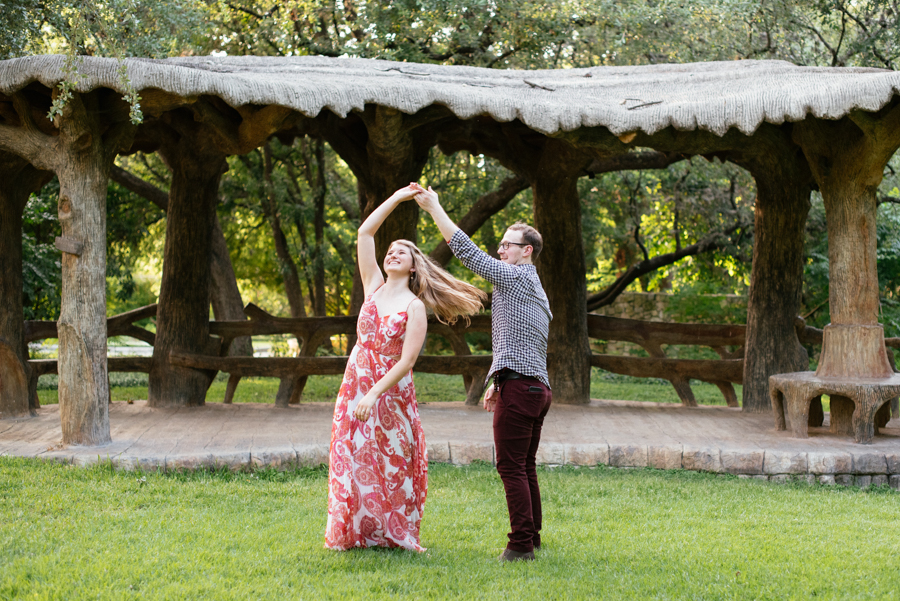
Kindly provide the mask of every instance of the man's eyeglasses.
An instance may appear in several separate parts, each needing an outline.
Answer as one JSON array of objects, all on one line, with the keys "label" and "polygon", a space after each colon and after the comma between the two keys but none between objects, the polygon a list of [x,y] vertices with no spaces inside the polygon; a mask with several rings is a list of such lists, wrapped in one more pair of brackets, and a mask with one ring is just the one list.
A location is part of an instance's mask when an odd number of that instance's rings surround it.
[{"label": "man's eyeglasses", "polygon": [[531,245],[525,243],[505,242],[501,242],[498,248],[503,250],[506,251],[508,250],[510,245],[515,245],[525,247],[525,246],[529,246]]}]

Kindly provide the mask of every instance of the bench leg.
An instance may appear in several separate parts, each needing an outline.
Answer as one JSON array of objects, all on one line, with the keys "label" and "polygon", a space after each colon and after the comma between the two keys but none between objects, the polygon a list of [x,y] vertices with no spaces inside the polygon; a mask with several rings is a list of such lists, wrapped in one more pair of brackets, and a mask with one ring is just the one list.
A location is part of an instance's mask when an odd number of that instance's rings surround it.
[{"label": "bench leg", "polygon": [[879,429],[884,428],[891,419],[891,403],[888,399],[876,412],[874,418],[874,433],[879,435]]},{"label": "bench leg", "polygon": [[241,376],[232,374],[229,377],[226,387],[225,395],[223,400],[223,404],[232,404],[236,390],[237,386],[241,379]]},{"label": "bench leg", "polygon": [[467,385],[467,392],[466,405],[471,406],[478,406],[481,402],[484,389],[484,381],[487,375],[486,370],[481,370],[476,373],[472,373],[470,376],[470,384]]},{"label": "bench leg", "polygon": [[294,376],[287,376],[280,379],[279,388],[276,395],[275,406],[281,408],[287,408],[293,395],[296,379]]},{"label": "bench leg", "polygon": [[834,434],[845,435],[855,435],[853,424],[853,415],[856,407],[854,401],[847,397],[838,395],[830,395],[830,432]]},{"label": "bench leg", "polygon": [[687,407],[696,407],[697,403],[694,395],[688,380],[681,378],[673,378],[668,381],[670,381],[683,405]]},{"label": "bench leg", "polygon": [[770,384],[770,396],[775,424],[776,431],[786,431],[786,423],[784,409],[784,395],[782,391]]},{"label": "bench leg", "polygon": [[724,398],[728,407],[739,407],[739,405],[733,385],[729,382],[715,382],[716,386],[718,387]]},{"label": "bench leg", "polygon": [[820,395],[813,398],[810,403],[808,423],[808,427],[821,427],[824,422],[824,413],[821,395]]},{"label": "bench leg", "polygon": [[793,436],[799,438],[808,438],[809,434],[808,430],[809,426],[810,405],[813,397],[809,397],[807,392],[801,388],[787,391],[784,396],[785,416],[789,424]]}]

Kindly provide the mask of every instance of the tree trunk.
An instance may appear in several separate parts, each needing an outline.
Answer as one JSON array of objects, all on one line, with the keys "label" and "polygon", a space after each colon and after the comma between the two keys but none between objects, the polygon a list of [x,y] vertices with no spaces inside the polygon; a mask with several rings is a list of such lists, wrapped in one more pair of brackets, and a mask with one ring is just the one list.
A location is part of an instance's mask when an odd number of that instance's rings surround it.
[{"label": "tree trunk", "polygon": [[305,305],[297,268],[290,251],[287,239],[282,228],[279,208],[271,175],[273,170],[271,149],[268,143],[263,146],[264,174],[266,185],[266,197],[263,202],[264,213],[271,227],[276,251],[277,260],[282,273],[282,277],[292,318],[306,317]]},{"label": "tree trunk", "polygon": [[[243,310],[243,302],[237,284],[227,244],[218,217],[213,222],[213,230],[211,242],[211,301],[214,315],[216,320],[225,321],[241,321],[246,320]],[[253,356],[252,338],[248,337],[241,337],[234,339],[229,350],[229,356]]]},{"label": "tree trunk", "polygon": [[27,416],[33,414],[38,406],[35,387],[37,378],[31,378],[31,370],[28,364],[28,351],[24,336],[22,229],[23,211],[31,193],[37,191],[52,177],[50,173],[38,170],[30,165],[24,159],[3,153],[0,157],[0,248],[0,303],[4,308],[0,313],[0,341],[4,341],[10,348],[5,360],[10,364],[0,367],[4,374],[19,372],[26,383],[24,389],[20,386],[14,387],[0,376],[0,418]]},{"label": "tree trunk", "polygon": [[[751,284],[748,296],[748,305],[742,402],[743,412],[762,413],[771,411],[768,376],[808,370],[808,355],[796,336],[795,321],[800,309],[802,288],[804,236],[812,179],[804,157],[790,146],[786,133],[772,131],[771,135],[778,143],[765,146],[752,160],[738,163],[749,169],[755,178],[757,187]],[[756,135],[763,136],[763,128]]]},{"label": "tree trunk", "polygon": [[59,345],[59,404],[64,444],[98,445],[110,442],[108,407],[109,397],[107,363],[106,310],[106,196],[108,180],[99,150],[92,155],[72,152],[64,168],[59,172],[60,192],[58,211],[63,237],[83,246],[79,254],[62,252],[62,305],[58,323]]},{"label": "tree trunk", "polygon": [[[397,110],[381,106],[368,107],[363,117],[368,135],[366,150],[368,162],[365,182],[366,204],[362,219],[366,217],[396,190],[418,180],[427,161],[429,145],[419,144],[404,124],[404,114]],[[419,206],[410,200],[397,207],[381,226],[375,236],[377,258],[380,264],[391,243],[400,238],[416,243]]]},{"label": "tree trunk", "polygon": [[554,402],[566,404],[586,404],[590,398],[590,350],[587,324],[585,259],[582,241],[581,204],[577,189],[578,175],[588,160],[564,142],[549,140],[545,146],[538,170],[533,179],[535,228],[542,234],[544,246],[537,263],[543,285],[549,299],[553,317],[550,325],[547,365],[552,385]]},{"label": "tree trunk", "polygon": [[58,211],[62,232],[55,245],[62,251],[62,293],[61,312],[57,327],[59,342],[59,403],[63,444],[101,445],[109,441],[105,277],[106,273],[106,198],[109,169],[117,153],[129,146],[135,128],[128,122],[101,122],[116,113],[110,106],[100,106],[101,96],[99,92],[73,94],[52,126],[57,127],[58,135],[43,132],[34,121],[35,110],[23,94],[13,95],[13,104],[22,126],[0,125],[0,147],[25,158],[36,167],[57,173],[60,184]]},{"label": "tree trunk", "polygon": [[215,353],[209,334],[210,290],[210,260],[220,178],[227,168],[226,156],[194,125],[187,135],[183,133],[178,141],[163,146],[160,153],[173,172],[168,206],[163,269],[157,318],[157,334],[149,380],[149,406],[156,407],[198,406],[204,404],[206,392],[212,375],[169,364],[169,352]]},{"label": "tree trunk", "polygon": [[829,289],[829,307],[833,325],[877,325],[880,304],[876,260],[876,206],[875,187],[854,179],[844,182],[830,182],[821,188],[826,212],[829,241],[829,266],[832,284]]},{"label": "tree trunk", "polygon": [[[242,310],[244,306],[238,287],[226,241],[218,217],[214,224],[212,243],[211,274],[212,279],[211,298],[214,315],[217,320],[239,321],[247,319]],[[111,179],[128,190],[145,198],[164,211],[168,211],[168,194],[163,190],[135,175],[113,164],[110,174]],[[232,342],[228,356],[253,356],[251,337],[238,337]]]},{"label": "tree trunk", "polygon": [[314,182],[310,181],[311,186],[315,184],[313,188],[314,224],[315,250],[313,262],[313,276],[315,293],[314,312],[316,316],[326,316],[325,271],[325,242],[324,238],[325,222],[325,200],[326,194],[324,144],[323,140],[317,140],[314,154],[317,168]]},{"label": "tree trunk", "polygon": [[75,96],[68,101],[62,117],[58,119],[61,143],[57,174],[60,184],[58,212],[62,235],[56,244],[62,251],[62,302],[58,325],[59,405],[63,444],[100,445],[111,442],[108,411],[109,397],[107,355],[106,309],[106,200],[109,170],[119,146],[134,131],[130,123],[105,130],[99,121],[99,96],[95,93]]}]

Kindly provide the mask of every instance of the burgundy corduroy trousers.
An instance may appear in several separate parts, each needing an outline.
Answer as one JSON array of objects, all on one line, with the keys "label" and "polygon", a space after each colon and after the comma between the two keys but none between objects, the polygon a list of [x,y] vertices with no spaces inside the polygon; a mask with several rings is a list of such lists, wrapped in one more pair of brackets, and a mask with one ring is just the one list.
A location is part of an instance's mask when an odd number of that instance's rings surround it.
[{"label": "burgundy corduroy trousers", "polygon": [[540,439],[543,422],[552,402],[552,393],[548,387],[535,378],[524,378],[513,380],[507,380],[501,384],[500,398],[496,405],[493,423],[497,468],[505,489],[511,528],[507,549],[519,552],[528,552],[540,544],[540,532],[542,524],[541,500],[536,471],[536,455]]}]

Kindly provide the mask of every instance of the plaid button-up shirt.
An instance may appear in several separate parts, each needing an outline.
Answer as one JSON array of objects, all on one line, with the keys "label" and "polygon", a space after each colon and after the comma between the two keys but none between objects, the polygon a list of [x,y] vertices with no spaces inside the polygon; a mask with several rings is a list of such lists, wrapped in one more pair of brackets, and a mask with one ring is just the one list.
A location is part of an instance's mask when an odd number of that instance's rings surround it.
[{"label": "plaid button-up shirt", "polygon": [[477,247],[463,231],[458,229],[448,243],[452,251],[466,267],[493,284],[492,307],[492,333],[493,359],[487,382],[495,372],[505,368],[536,378],[546,385],[550,386],[546,365],[547,345],[550,321],[552,317],[548,300],[534,265],[510,265],[492,257]]}]

